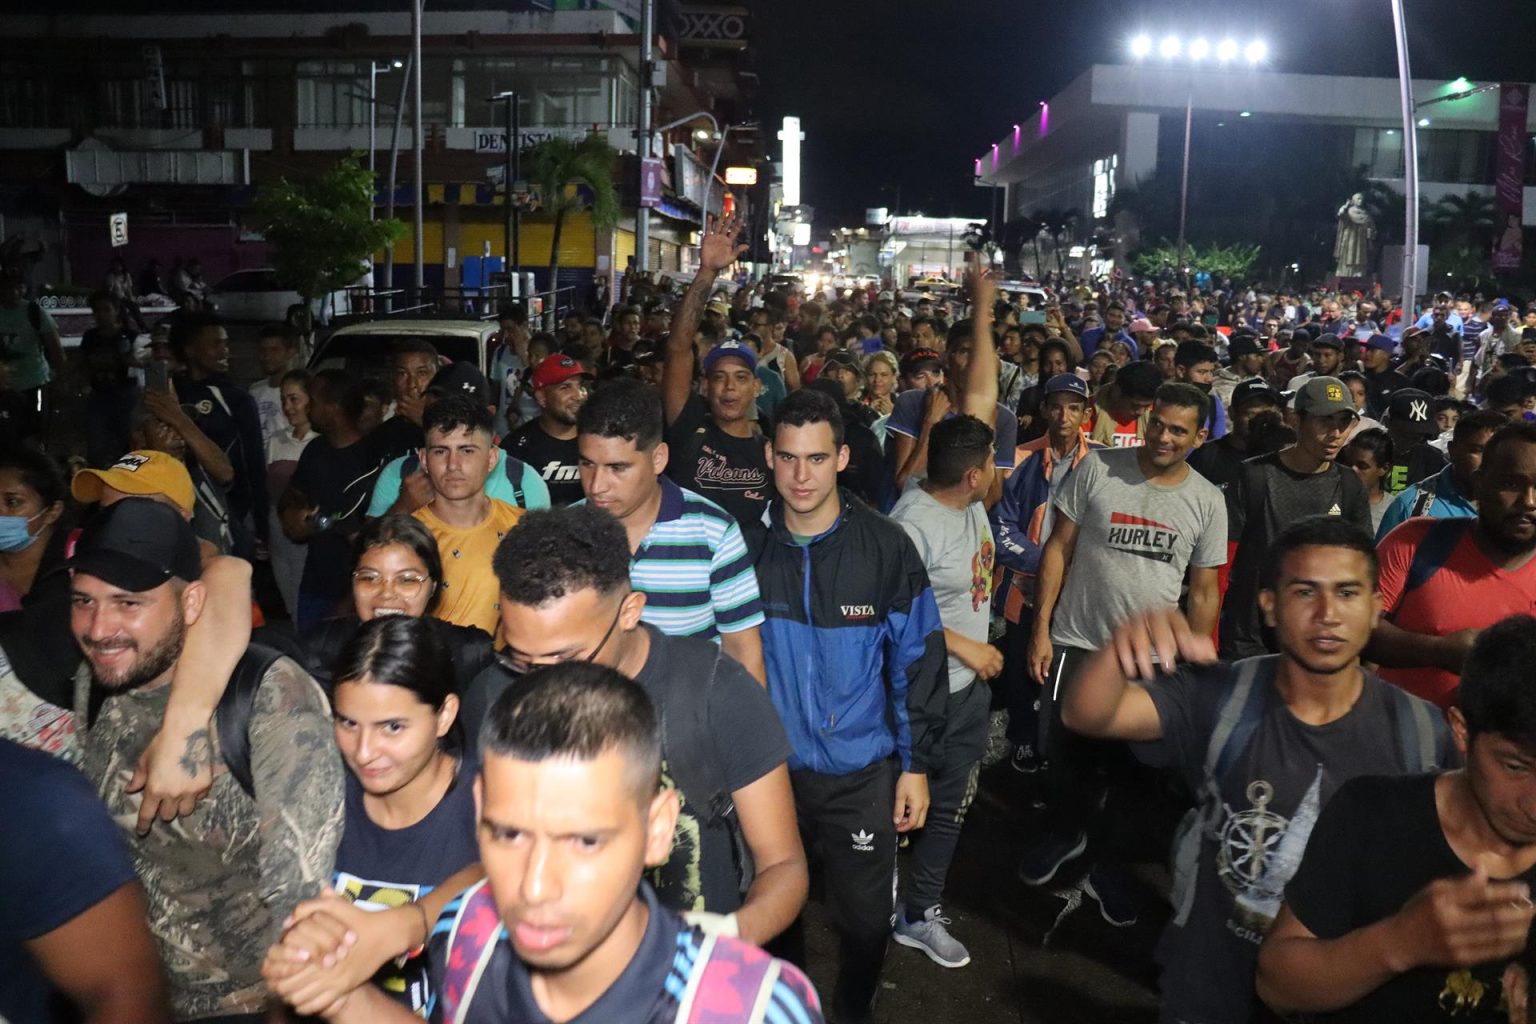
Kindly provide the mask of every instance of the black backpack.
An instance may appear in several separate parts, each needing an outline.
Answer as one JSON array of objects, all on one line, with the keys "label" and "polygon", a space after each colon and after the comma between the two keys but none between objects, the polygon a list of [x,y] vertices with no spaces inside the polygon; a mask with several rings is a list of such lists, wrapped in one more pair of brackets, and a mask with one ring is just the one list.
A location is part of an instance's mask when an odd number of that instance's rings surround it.
[{"label": "black backpack", "polygon": [[252,642],[238,661],[234,671],[217,705],[214,718],[222,758],[231,775],[248,796],[255,797],[248,729],[257,691],[266,674],[281,657],[293,657],[292,653]]},{"label": "black backpack", "polygon": [[660,710],[667,771],[681,792],[688,795],[690,805],[699,813],[701,828],[724,828],[730,835],[736,863],[739,891],[744,897],[755,876],[755,866],[741,829],[731,793],[718,758],[714,756],[716,738],[711,730],[708,718],[711,694],[724,656],[722,649],[716,644],[714,660],[701,691],[695,679],[684,679],[679,672],[667,673],[659,680],[662,688],[654,702]]}]

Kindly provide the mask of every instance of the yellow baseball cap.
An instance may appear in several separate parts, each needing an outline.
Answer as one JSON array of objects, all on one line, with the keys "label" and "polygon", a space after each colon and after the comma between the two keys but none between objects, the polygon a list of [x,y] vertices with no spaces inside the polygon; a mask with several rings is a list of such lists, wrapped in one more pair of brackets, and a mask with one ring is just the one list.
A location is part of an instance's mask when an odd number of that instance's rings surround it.
[{"label": "yellow baseball cap", "polygon": [[167,453],[150,450],[135,450],[124,455],[107,469],[83,469],[72,478],[71,491],[75,499],[85,503],[93,503],[101,500],[103,488],[109,486],[118,491],[135,496],[165,495],[187,516],[193,512],[195,501],[193,484],[185,465],[177,458]]}]

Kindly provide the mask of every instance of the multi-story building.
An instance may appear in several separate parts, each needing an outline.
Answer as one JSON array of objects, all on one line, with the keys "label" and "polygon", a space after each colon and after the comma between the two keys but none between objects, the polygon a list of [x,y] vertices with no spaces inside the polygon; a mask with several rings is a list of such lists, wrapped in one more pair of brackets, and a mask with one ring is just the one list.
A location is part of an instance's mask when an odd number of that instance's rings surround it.
[{"label": "multi-story building", "polygon": [[[227,13],[210,13],[206,5],[167,0],[158,14],[100,14],[101,4],[58,0],[44,13],[0,15],[0,210],[4,234],[48,247],[35,273],[38,282],[99,283],[115,254],[135,273],[150,259],[200,258],[207,281],[269,261],[268,245],[242,223],[242,211],[265,181],[313,173],[346,153],[374,150],[380,212],[387,206],[392,143],[399,149],[393,212],[410,226],[415,199],[409,91],[404,88],[411,48],[409,7],[333,0],[259,0]],[[603,134],[619,154],[614,171],[623,213],[615,231],[597,231],[586,213],[566,218],[560,240],[560,284],[589,288],[595,276],[622,274],[634,255],[639,174],[636,133],[641,85],[636,3],[434,0],[426,5],[422,28],[423,250],[427,285],[458,285],[465,258],[503,254],[506,217],[498,182],[505,151],[505,106],[490,99],[506,91],[517,92],[523,147],[550,135]],[[745,13],[738,11],[722,33],[720,10],[662,1],[658,10],[656,124],[696,111],[711,111],[722,124],[745,120],[752,75],[746,69]],[[698,223],[713,141],[694,139],[692,122],[657,140],[657,155],[666,157],[668,184],[650,217],[652,268],[677,270]],[[547,215],[522,215],[518,259],[546,287],[553,224]],[[413,280],[413,237],[396,246],[395,283]],[[112,249],[107,217],[128,213],[129,243]],[[730,144],[751,149],[754,139],[738,132]],[[715,184],[709,204],[719,210],[723,186]]]}]

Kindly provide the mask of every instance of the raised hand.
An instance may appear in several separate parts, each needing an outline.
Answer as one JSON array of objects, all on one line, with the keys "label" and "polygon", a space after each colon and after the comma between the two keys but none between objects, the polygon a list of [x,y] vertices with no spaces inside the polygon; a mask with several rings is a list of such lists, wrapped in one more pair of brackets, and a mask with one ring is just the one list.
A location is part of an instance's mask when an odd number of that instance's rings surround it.
[{"label": "raised hand", "polygon": [[736,243],[742,226],[739,216],[733,214],[718,218],[710,218],[707,231],[702,236],[700,247],[700,268],[718,272],[727,268],[746,252],[748,245]]}]

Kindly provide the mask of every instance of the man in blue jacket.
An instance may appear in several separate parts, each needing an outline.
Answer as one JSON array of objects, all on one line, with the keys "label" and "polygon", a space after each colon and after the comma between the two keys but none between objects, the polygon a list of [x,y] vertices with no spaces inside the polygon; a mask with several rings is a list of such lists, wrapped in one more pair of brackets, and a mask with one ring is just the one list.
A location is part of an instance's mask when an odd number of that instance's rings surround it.
[{"label": "man in blue jacket", "polygon": [[923,827],[929,803],[927,775],[940,751],[948,689],[943,629],[929,579],[915,546],[902,529],[838,488],[835,479],[849,458],[837,403],[824,393],[809,389],[793,392],[781,407],[768,453],[778,496],[769,504],[770,534],[755,540],[755,561],[767,619],[762,634],[769,689],[794,749],[789,762],[799,824],[807,851],[825,873],[827,900],[842,941],[839,970],[831,1005],[834,1020],[850,1023],[870,1020],[891,927],[897,834]]}]

